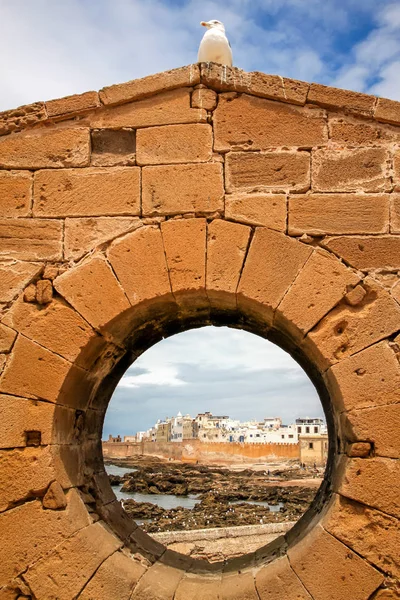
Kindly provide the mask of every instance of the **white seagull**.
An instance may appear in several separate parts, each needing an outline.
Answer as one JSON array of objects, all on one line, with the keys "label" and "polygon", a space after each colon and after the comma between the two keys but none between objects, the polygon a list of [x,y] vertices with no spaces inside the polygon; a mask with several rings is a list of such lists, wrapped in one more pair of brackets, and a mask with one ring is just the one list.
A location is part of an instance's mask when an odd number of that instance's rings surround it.
[{"label": "white seagull", "polygon": [[232,53],[230,45],[225,33],[225,28],[222,22],[216,20],[212,20],[207,22],[202,21],[200,24],[206,27],[207,29],[200,43],[198,55],[198,62],[213,62],[228,66],[232,66]]}]

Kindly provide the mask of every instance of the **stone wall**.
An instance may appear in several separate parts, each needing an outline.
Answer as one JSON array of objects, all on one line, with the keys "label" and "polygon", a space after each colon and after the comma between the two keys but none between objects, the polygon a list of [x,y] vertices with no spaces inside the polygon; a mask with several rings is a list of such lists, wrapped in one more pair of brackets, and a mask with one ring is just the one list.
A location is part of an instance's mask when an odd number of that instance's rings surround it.
[{"label": "stone wall", "polygon": [[[400,366],[398,361],[400,322],[400,103],[370,96],[212,64],[192,66],[68,98],[33,104],[0,114],[0,362],[2,371],[0,381],[0,597],[9,600],[18,598],[47,599],[250,599],[381,600],[399,597]],[[252,331],[281,345],[302,365],[318,389],[329,426],[330,456],[324,482],[311,507],[295,527],[272,543],[239,559],[212,564],[176,553],[146,535],[126,516],[111,490],[102,463],[101,432],[105,409],[119,379],[133,360],[154,343],[177,332],[206,324],[227,325]]]}]

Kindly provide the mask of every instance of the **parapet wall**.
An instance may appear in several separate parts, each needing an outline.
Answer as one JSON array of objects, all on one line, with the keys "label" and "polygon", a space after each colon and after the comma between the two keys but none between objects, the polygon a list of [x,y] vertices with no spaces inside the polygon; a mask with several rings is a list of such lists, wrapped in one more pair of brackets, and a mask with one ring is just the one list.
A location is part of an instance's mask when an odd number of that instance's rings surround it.
[{"label": "parapet wall", "polygon": [[[9,600],[163,599],[379,600],[399,598],[400,362],[400,104],[376,97],[205,63],[84,94],[23,107],[0,114],[0,412],[0,597]],[[135,358],[156,342],[174,333],[207,324],[236,326],[270,339],[292,354],[309,375],[318,389],[329,427],[330,453],[325,479],[312,506],[296,526],[272,543],[239,559],[211,564],[175,553],[146,535],[122,510],[109,485],[102,461],[101,438],[105,409],[119,379]]]}]

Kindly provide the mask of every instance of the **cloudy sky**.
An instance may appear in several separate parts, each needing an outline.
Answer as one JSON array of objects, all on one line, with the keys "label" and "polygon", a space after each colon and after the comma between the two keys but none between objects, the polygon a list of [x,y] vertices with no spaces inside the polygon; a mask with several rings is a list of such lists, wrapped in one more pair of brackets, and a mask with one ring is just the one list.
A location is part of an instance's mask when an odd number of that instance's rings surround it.
[{"label": "cloudy sky", "polygon": [[225,414],[241,420],[260,419],[269,416],[280,416],[287,425],[300,416],[323,416],[322,406],[315,389],[305,373],[288,354],[275,345],[251,333],[227,328],[204,327],[175,335],[155,345],[142,355],[128,370],[114,393],[107,412],[103,433],[103,440],[110,434],[128,435],[148,428],[159,418],[176,415],[178,411],[196,416],[198,412],[210,411],[216,414]]},{"label": "cloudy sky", "polygon": [[200,20],[219,19],[225,23],[234,53],[234,63],[241,68],[279,74],[400,99],[400,3],[392,0],[225,0],[58,0],[0,0],[0,111],[28,103],[81,92],[195,62],[200,39],[204,31],[199,24]]}]

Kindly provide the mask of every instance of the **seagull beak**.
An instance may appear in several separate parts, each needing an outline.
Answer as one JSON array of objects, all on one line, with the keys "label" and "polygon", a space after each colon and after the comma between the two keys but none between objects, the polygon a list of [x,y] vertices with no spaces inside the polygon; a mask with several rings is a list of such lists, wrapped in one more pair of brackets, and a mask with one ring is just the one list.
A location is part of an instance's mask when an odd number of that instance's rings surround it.
[{"label": "seagull beak", "polygon": [[203,26],[207,27],[208,25],[208,23],[203,21],[202,22],[201,20],[200,25]]}]

